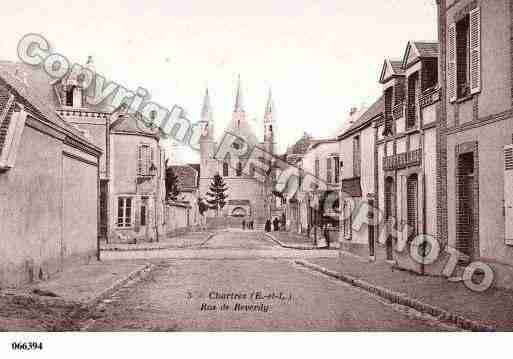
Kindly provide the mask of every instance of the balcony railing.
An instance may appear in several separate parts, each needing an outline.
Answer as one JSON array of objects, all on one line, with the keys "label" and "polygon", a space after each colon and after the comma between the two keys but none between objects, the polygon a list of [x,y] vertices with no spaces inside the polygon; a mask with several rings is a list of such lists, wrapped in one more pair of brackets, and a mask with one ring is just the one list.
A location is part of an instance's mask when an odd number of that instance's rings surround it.
[{"label": "balcony railing", "polygon": [[404,115],[405,110],[405,106],[404,102],[402,102],[394,106],[392,113],[393,119],[396,120],[403,117]]},{"label": "balcony railing", "polygon": [[420,107],[423,108],[431,105],[435,103],[440,100],[440,89],[435,87],[431,87],[433,88],[426,89],[422,94],[420,98]]},{"label": "balcony railing", "polygon": [[420,165],[422,160],[422,152],[420,148],[416,150],[385,157],[383,159],[383,166],[384,170],[395,170]]}]

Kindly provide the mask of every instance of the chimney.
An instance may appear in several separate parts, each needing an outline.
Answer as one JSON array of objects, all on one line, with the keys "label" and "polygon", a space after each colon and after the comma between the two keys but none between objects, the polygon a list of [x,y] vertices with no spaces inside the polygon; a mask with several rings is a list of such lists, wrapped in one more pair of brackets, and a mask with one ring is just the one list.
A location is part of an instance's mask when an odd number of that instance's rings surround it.
[{"label": "chimney", "polygon": [[351,107],[350,111],[349,115],[350,113],[350,116],[354,115],[357,111],[358,109],[355,107]]}]

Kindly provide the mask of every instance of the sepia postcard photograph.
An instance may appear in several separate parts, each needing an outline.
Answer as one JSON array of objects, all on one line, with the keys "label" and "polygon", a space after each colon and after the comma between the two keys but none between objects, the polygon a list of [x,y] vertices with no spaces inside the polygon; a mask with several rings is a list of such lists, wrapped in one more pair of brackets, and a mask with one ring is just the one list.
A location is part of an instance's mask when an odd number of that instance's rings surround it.
[{"label": "sepia postcard photograph", "polygon": [[[410,337],[413,351],[432,346],[419,338],[445,341],[456,355],[461,332],[511,332],[513,328],[513,0],[312,0],[278,1],[220,0],[76,1],[52,0],[2,3],[0,17],[0,257],[0,354],[7,358],[23,352],[48,353],[58,339],[85,353],[110,346],[174,346],[173,340],[210,357],[210,341],[240,352],[269,349],[272,343],[297,350],[280,356],[321,355],[312,349],[318,337],[324,350],[349,343],[381,356]],[[141,357],[151,352],[128,351],[109,354]]]}]

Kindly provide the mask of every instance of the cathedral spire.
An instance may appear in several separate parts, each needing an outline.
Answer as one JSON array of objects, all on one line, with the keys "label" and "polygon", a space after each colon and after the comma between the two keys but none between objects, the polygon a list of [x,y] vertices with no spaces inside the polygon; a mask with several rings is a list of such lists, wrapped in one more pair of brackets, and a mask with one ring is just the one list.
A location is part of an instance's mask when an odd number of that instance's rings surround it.
[{"label": "cathedral spire", "polygon": [[212,115],[210,100],[208,89],[208,87],[205,92],[204,101],[203,99],[203,104],[201,112],[201,119],[205,121],[209,121],[211,118],[211,113]]},{"label": "cathedral spire", "polygon": [[271,88],[269,88],[268,97],[265,112],[265,117],[266,119],[271,117],[273,114],[274,108],[272,96],[272,92]]},{"label": "cathedral spire", "polygon": [[237,89],[236,94],[234,110],[234,112],[244,112],[243,100],[241,86],[241,82],[240,75],[239,73],[238,78]]}]

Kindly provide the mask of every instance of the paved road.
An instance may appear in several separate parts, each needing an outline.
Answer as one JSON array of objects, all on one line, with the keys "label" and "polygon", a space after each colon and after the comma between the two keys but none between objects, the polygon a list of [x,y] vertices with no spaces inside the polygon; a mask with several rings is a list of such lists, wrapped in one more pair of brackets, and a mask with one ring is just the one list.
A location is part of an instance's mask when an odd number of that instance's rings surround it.
[{"label": "paved road", "polygon": [[[86,330],[102,330],[214,331],[221,330],[236,331],[275,330],[294,331],[317,330],[321,331],[336,330],[344,331],[381,330],[422,331],[447,330],[435,322],[408,315],[364,292],[335,280],[311,272],[293,264],[292,258],[301,255],[313,255],[331,251],[289,251],[289,256],[264,257],[259,255],[252,258],[253,253],[284,251],[257,233],[225,233],[214,237],[196,252],[196,257],[175,258],[155,261],[158,266],[146,280],[135,285],[124,287],[111,298],[100,304],[93,314],[93,319],[83,324]],[[242,255],[229,257],[234,253],[246,253],[246,259]],[[221,260],[212,253],[224,254]]]}]

